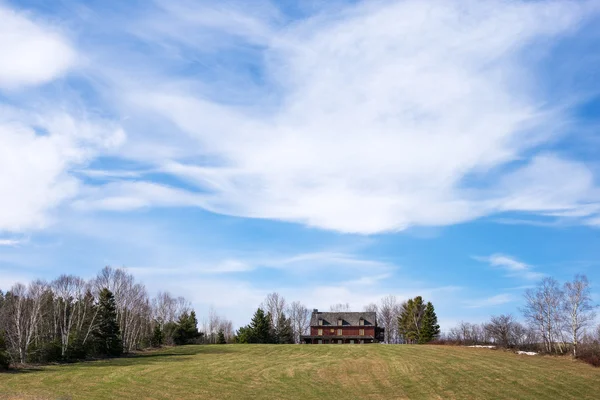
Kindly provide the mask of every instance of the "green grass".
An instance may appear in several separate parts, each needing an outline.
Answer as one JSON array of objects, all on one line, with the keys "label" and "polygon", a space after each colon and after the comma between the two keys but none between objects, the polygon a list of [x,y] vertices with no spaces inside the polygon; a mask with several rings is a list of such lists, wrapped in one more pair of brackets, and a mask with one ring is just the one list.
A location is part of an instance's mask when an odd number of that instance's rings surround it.
[{"label": "green grass", "polygon": [[134,357],[66,365],[47,366],[39,369],[0,374],[0,398],[29,399],[185,399],[195,398],[216,399],[301,399],[305,400],[329,398],[358,399],[600,399],[600,369],[566,358],[517,355],[500,351],[446,346],[324,345],[214,345],[210,346],[186,346],[145,353]]}]

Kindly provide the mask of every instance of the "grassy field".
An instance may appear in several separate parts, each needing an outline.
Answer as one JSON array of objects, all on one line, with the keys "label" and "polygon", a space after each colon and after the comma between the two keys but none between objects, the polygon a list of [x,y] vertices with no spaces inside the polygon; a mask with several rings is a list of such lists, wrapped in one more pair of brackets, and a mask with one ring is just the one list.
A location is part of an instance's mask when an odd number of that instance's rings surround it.
[{"label": "grassy field", "polygon": [[214,345],[169,348],[128,358],[45,367],[39,369],[0,374],[0,399],[187,399],[194,398],[217,399],[316,399],[331,398],[354,399],[600,399],[600,369],[565,358],[522,356],[495,350],[437,346],[333,345],[310,346],[306,345]]}]

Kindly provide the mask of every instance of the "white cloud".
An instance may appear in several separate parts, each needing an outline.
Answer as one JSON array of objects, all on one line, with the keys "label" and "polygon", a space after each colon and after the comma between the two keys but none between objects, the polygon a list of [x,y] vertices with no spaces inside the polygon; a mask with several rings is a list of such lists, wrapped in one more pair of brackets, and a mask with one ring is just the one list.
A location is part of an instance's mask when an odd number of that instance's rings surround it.
[{"label": "white cloud", "polygon": [[[99,150],[116,146],[124,140],[124,133],[120,128],[109,123],[87,119],[76,119],[69,114],[62,111],[51,112],[44,114],[22,111],[17,112],[8,108],[0,108],[0,172],[0,194],[0,232],[5,231],[20,232],[41,228],[47,225],[49,221],[48,211],[58,207],[66,200],[74,197],[80,189],[80,182],[69,173],[70,168],[84,165],[97,155]],[[36,129],[44,130],[43,134],[37,133]]]},{"label": "white cloud", "polygon": [[501,254],[494,254],[488,257],[472,257],[476,260],[489,263],[490,266],[504,270],[507,277],[514,277],[529,280],[537,280],[542,278],[546,275],[539,272],[533,271],[533,267],[510,256]]},{"label": "white cloud", "polygon": [[[289,24],[273,4],[262,2],[252,9],[242,3],[215,5],[188,2],[159,2],[160,18],[146,11],[125,28],[115,28],[105,39],[92,22],[84,34],[98,35],[93,46],[76,55],[65,35],[33,18],[1,7],[0,53],[23,51],[26,56],[0,60],[0,87],[11,88],[48,82],[66,73],[80,56],[95,61],[84,66],[89,82],[110,111],[118,110],[136,130],[129,132],[127,144],[117,124],[60,114],[73,134],[60,133],[65,126],[48,127],[49,135],[36,135],[36,117],[0,120],[0,157],[0,168],[15,173],[0,177],[0,193],[10,193],[0,200],[0,230],[19,231],[38,228],[48,223],[48,211],[70,201],[77,209],[125,211],[148,207],[201,207],[213,212],[246,217],[291,221],[326,229],[367,234],[401,230],[413,226],[437,226],[459,223],[495,213],[517,211],[564,218],[597,219],[600,195],[589,167],[556,154],[535,154],[536,146],[558,137],[568,124],[564,107],[543,96],[537,68],[544,60],[531,55],[548,53],[553,40],[575,32],[588,17],[598,14],[595,2],[417,1],[374,1],[334,9]],[[88,163],[109,147],[123,161],[143,161],[144,170],[166,174],[188,183],[186,190],[156,181],[137,170],[85,170]],[[143,55],[136,53],[135,46],[113,46],[116,40],[130,40],[132,34],[145,43]],[[84,186],[80,177],[109,179],[103,186]],[[24,165],[28,157],[37,161]]]},{"label": "white cloud", "polygon": [[17,12],[0,4],[0,55],[0,89],[14,89],[19,87],[39,84],[47,82],[60,76],[73,66],[77,58],[76,53],[67,39],[57,30],[32,19],[29,15]]},{"label": "white cloud", "polygon": [[180,260],[168,266],[152,266],[127,268],[133,273],[147,276],[162,275],[189,275],[194,274],[203,275],[224,274],[253,271],[260,268],[277,269],[292,274],[304,274],[325,269],[329,271],[335,271],[337,275],[344,274],[369,273],[369,275],[346,281],[343,285],[373,285],[391,276],[391,272],[399,269],[396,265],[380,261],[360,258],[352,254],[329,252],[313,252],[286,256],[282,255],[270,255],[248,254],[235,258],[221,258],[205,256],[208,260],[190,264]]},{"label": "white cloud", "polygon": [[20,240],[12,239],[0,239],[0,246],[15,246],[21,243],[21,241]]},{"label": "white cloud", "polygon": [[[562,108],[545,106],[538,89],[535,59],[522,60],[522,53],[532,47],[544,51],[548,40],[575,31],[584,18],[598,11],[593,3],[551,2],[386,1],[359,5],[334,14],[322,15],[281,29],[267,19],[262,28],[255,19],[239,28],[264,46],[260,55],[266,83],[252,104],[234,106],[211,100],[207,82],[180,79],[155,72],[156,85],[139,82],[131,75],[125,85],[128,111],[161,115],[174,124],[168,143],[187,138],[180,158],[153,160],[163,171],[198,187],[197,194],[173,189],[165,202],[165,190],[140,190],[140,182],[108,187],[123,190],[106,200],[91,198],[89,207],[128,209],[142,206],[196,205],[215,212],[239,216],[285,220],[343,232],[372,233],[401,230],[411,226],[451,225],[494,213],[513,211],[549,214],[567,213],[587,216],[594,212],[588,205],[600,200],[591,171],[583,164],[546,153],[528,160],[523,154],[560,134],[566,123]],[[166,34],[173,45],[190,52],[189,34],[155,31],[147,40],[161,41]],[[162,23],[167,27],[190,19],[171,11]],[[211,28],[243,37],[239,30],[220,22]],[[524,166],[511,173],[502,173],[504,167],[519,160]],[[483,187],[466,183],[474,176],[490,183]],[[151,136],[162,155],[161,135]],[[197,27],[199,33],[206,29],[206,20]],[[247,84],[255,95],[255,86]]]},{"label": "white cloud", "polygon": [[515,300],[513,295],[504,293],[502,294],[496,295],[482,299],[475,300],[465,303],[467,308],[479,308],[496,306],[505,304],[511,302]]},{"label": "white cloud", "polygon": [[127,268],[129,272],[133,273],[137,276],[155,276],[166,275],[170,276],[179,275],[185,275],[189,276],[193,274],[202,275],[222,274],[251,271],[256,267],[240,260],[229,259],[211,263],[199,264],[191,266],[187,266],[175,265],[170,268],[164,267],[135,267]]}]

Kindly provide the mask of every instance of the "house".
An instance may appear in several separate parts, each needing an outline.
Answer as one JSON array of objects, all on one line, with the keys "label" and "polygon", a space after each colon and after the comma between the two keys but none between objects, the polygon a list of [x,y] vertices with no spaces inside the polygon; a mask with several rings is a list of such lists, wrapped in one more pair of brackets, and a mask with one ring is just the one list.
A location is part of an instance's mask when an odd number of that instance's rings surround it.
[{"label": "house", "polygon": [[376,343],[383,339],[383,329],[377,326],[376,312],[320,312],[315,308],[312,313],[310,324],[310,335],[301,336],[301,342],[308,344],[357,344]]}]

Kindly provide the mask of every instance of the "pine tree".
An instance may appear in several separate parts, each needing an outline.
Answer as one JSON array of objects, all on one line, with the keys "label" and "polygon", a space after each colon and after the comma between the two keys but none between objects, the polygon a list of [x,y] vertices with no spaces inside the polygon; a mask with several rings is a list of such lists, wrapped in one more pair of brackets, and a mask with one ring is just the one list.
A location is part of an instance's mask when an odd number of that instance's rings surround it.
[{"label": "pine tree", "polygon": [[197,327],[197,321],[196,316],[194,310],[190,314],[184,313],[180,316],[175,329],[173,333],[173,339],[176,345],[181,345],[187,344],[200,336]]},{"label": "pine tree", "polygon": [[221,328],[218,333],[217,344],[226,344],[226,341],[223,330]]},{"label": "pine tree", "polygon": [[286,318],[284,313],[281,313],[278,320],[276,333],[275,338],[275,342],[281,344],[289,344],[294,343],[294,339],[291,324],[291,320],[288,318]]},{"label": "pine tree", "polygon": [[413,299],[410,299],[402,305],[402,310],[398,320],[398,326],[399,332],[404,338],[407,343],[418,343],[421,334],[422,320],[425,309],[425,305],[423,304],[423,300],[421,296],[418,296]]},{"label": "pine tree", "polygon": [[157,324],[156,324],[152,334],[151,343],[152,347],[160,347],[164,342],[164,335],[159,325]]},{"label": "pine tree", "polygon": [[[8,369],[9,365],[9,360],[5,338],[5,332],[0,328],[0,370],[4,369]],[[4,293],[0,289],[0,318],[2,317],[1,312],[3,308],[4,302]]]},{"label": "pine tree", "polygon": [[250,332],[249,339],[249,343],[270,343],[273,341],[272,334],[272,328],[269,315],[264,313],[264,311],[260,308],[258,308],[253,317],[251,322],[249,326]]},{"label": "pine tree", "polygon": [[437,316],[435,312],[434,308],[431,302],[428,302],[425,309],[422,321],[422,326],[418,342],[419,344],[427,343],[438,337],[440,332],[440,328],[437,322]]},{"label": "pine tree", "polygon": [[235,340],[236,343],[241,343],[243,344],[252,343],[252,332],[249,326],[244,326],[246,327],[240,327],[236,333]]},{"label": "pine tree", "polygon": [[[0,370],[4,369],[8,369],[10,363],[9,362],[9,357],[7,352],[7,348],[4,335],[4,331],[0,330]],[[1,296],[1,291],[0,294]]]},{"label": "pine tree", "polygon": [[117,321],[116,306],[114,297],[111,291],[105,288],[100,291],[99,298],[97,321],[98,320],[94,336],[97,352],[99,355],[110,356],[120,356],[123,352],[123,348],[119,325]]}]

